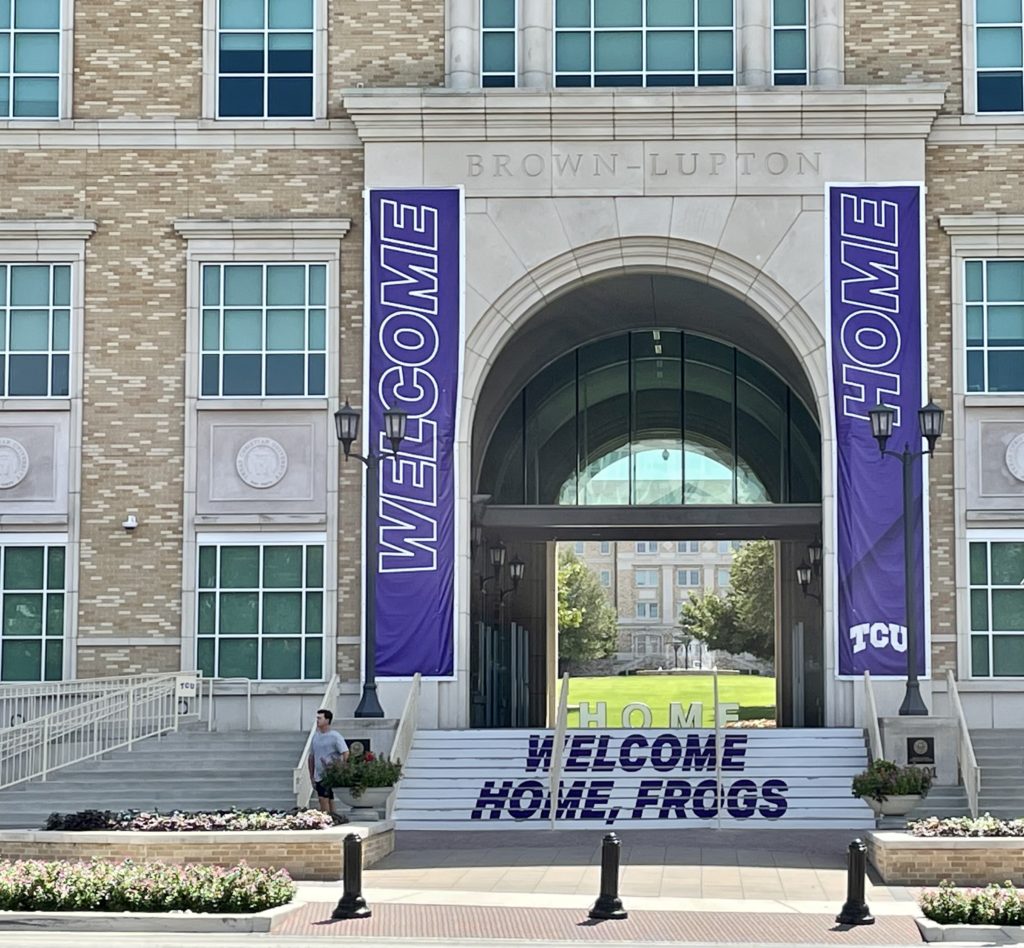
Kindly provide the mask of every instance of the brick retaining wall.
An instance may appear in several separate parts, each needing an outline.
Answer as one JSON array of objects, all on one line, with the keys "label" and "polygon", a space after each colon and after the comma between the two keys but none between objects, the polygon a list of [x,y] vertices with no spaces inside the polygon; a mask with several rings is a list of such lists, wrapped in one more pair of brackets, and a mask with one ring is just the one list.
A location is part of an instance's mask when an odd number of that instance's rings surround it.
[{"label": "brick retaining wall", "polygon": [[886,884],[935,886],[947,879],[961,886],[978,886],[1010,880],[1019,886],[1024,885],[1024,838],[937,838],[915,837],[906,833],[881,831],[867,833],[868,857]]},{"label": "brick retaining wall", "polygon": [[139,862],[156,862],[231,865],[244,861],[251,866],[287,870],[294,879],[306,881],[333,881],[341,879],[343,840],[351,832],[363,837],[363,866],[368,867],[382,859],[394,849],[394,826],[389,820],[369,826],[345,826],[324,830],[244,832],[179,832],[157,833],[127,832],[54,832],[11,830],[0,831],[0,859],[85,860],[95,857],[117,861],[129,858]]}]

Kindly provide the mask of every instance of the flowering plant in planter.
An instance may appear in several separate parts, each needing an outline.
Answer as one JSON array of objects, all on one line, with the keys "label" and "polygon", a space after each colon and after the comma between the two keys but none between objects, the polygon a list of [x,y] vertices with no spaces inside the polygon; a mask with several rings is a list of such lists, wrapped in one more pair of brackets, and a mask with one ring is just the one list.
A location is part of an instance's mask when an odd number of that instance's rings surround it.
[{"label": "flowering plant in planter", "polygon": [[390,761],[387,757],[376,755],[369,751],[358,757],[351,757],[346,761],[337,760],[329,764],[324,771],[321,781],[325,786],[332,788],[346,788],[350,790],[352,797],[358,799],[367,788],[385,788],[394,786],[401,775],[401,761]]},{"label": "flowering plant in planter", "polygon": [[891,761],[880,759],[872,762],[868,768],[853,778],[852,791],[854,796],[882,802],[893,796],[926,796],[933,779],[930,771],[925,768],[912,766],[901,766]]}]

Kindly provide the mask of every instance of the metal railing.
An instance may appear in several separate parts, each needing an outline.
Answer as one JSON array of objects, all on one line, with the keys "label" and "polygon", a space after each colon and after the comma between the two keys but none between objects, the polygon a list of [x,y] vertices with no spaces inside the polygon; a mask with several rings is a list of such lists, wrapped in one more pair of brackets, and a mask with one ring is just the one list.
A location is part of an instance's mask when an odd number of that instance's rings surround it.
[{"label": "metal railing", "polygon": [[[411,750],[418,724],[419,704],[421,685],[421,673],[415,673],[412,679],[408,696],[397,727],[391,749],[390,756],[391,760],[399,762],[406,761]],[[396,794],[392,793],[388,798],[385,818],[390,819],[392,814]]]},{"label": "metal railing", "polygon": [[946,678],[950,706],[958,725],[957,752],[957,760],[961,779],[965,788],[970,813],[972,817],[978,817],[981,776],[965,716],[952,670],[947,669]]},{"label": "metal railing", "polygon": [[884,759],[884,749],[879,726],[879,717],[869,670],[864,670],[864,725],[868,735],[869,747],[872,762]]},{"label": "metal railing", "polygon": [[390,754],[392,760],[402,762],[406,760],[411,749],[418,723],[419,698],[421,687],[421,673],[415,673],[412,679],[409,693],[396,730]]},{"label": "metal railing", "polygon": [[78,762],[98,757],[146,738],[177,730],[180,719],[195,716],[197,708],[179,700],[178,674],[168,673],[135,683],[0,731],[0,790],[36,778],[45,781],[50,773]]},{"label": "metal railing", "polygon": [[[293,791],[296,796],[296,807],[303,808],[308,806],[313,790],[312,782],[310,778],[308,761],[311,750],[313,737],[316,732],[315,722],[310,728],[299,759],[297,764],[293,771]],[[339,675],[335,674],[330,679],[318,707],[334,710],[340,687]]]},{"label": "metal railing", "polygon": [[0,684],[0,730],[15,727],[53,713],[94,699],[110,693],[165,677],[166,673],[156,673],[126,676],[80,679],[65,681],[10,683]]},{"label": "metal railing", "polygon": [[[205,679],[209,686],[207,690],[207,730],[211,732],[214,730],[215,714],[215,685],[220,684],[233,684],[244,683],[246,700],[246,731],[250,731],[252,727],[252,679],[238,677],[236,678],[211,678]],[[200,698],[200,712],[201,710],[201,696]],[[200,682],[200,695],[202,682]]]},{"label": "metal railing", "polygon": [[551,829],[555,829],[560,796],[559,792],[562,772],[562,762],[567,724],[569,681],[569,673],[563,673],[556,713],[549,778],[550,808]]}]

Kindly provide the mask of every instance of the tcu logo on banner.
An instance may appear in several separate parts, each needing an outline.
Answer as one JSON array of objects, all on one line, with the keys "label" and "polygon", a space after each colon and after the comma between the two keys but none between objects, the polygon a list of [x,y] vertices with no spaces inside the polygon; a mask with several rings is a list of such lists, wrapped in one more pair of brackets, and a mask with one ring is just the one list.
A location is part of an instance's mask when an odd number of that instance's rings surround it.
[{"label": "tcu logo on banner", "polygon": [[[377,512],[379,553],[377,587],[365,594],[377,598],[376,655],[378,677],[430,676],[445,677],[453,675],[455,446],[462,340],[462,192],[458,189],[370,190],[367,194],[367,288],[366,368],[368,417],[367,436],[375,450],[389,452],[381,464],[379,505]],[[384,431],[384,411],[399,409],[408,413],[406,434],[396,459],[391,457]]]},{"label": "tcu logo on banner", "polygon": [[[826,221],[830,367],[835,429],[836,566],[837,592],[837,678],[861,676],[866,669],[878,677],[906,677],[907,632],[904,581],[903,512],[897,464],[880,456],[867,413],[880,402],[896,409],[890,449],[901,452],[908,441],[913,452],[921,449],[917,412],[926,399],[923,384],[924,335],[922,185],[831,185],[827,186]],[[909,512],[914,533],[915,576],[922,578],[915,596],[917,627],[925,632],[919,652],[919,674],[926,675],[929,651],[924,591],[926,586],[922,466],[914,470],[913,504]]]}]

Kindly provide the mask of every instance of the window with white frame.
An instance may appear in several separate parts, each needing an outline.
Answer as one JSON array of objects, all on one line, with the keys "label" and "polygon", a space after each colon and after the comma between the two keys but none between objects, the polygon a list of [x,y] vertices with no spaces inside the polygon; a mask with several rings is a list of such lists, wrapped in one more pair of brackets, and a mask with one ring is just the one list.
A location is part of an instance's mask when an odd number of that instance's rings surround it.
[{"label": "window with white frame", "polygon": [[659,616],[659,604],[656,602],[637,602],[635,605],[635,612],[636,618],[645,619],[657,619]]},{"label": "window with white frame", "polygon": [[327,304],[326,296],[327,266],[311,263],[247,264],[206,264],[202,266],[201,365],[201,396],[208,397],[324,396],[326,392]]},{"label": "window with white frame", "polygon": [[658,549],[659,549],[657,541],[639,541],[635,543],[635,553],[645,555],[658,553]]},{"label": "window with white frame", "polygon": [[56,118],[60,116],[62,43],[61,20],[61,0],[0,0],[0,118]]},{"label": "window with white frame", "polygon": [[609,541],[600,541],[600,555],[609,555],[610,551],[611,545]]},{"label": "window with white frame", "polygon": [[600,585],[607,588],[611,586],[611,572],[608,570],[600,570],[599,577]]},{"label": "window with white frame", "polygon": [[742,541],[731,540],[733,541],[718,541],[717,548],[718,555],[726,555],[738,551],[742,545]]},{"label": "window with white frame", "polygon": [[687,588],[698,587],[701,585],[701,571],[698,569],[676,569],[676,586]]},{"label": "window with white frame", "polygon": [[978,678],[1024,677],[1024,564],[1024,540],[971,540],[969,544],[971,675]]},{"label": "window with white frame", "polygon": [[976,88],[977,111],[981,113],[1018,113],[1024,111],[1024,58],[1022,58],[1024,23],[1021,0],[974,0]]},{"label": "window with white frame", "polygon": [[772,0],[772,73],[774,85],[806,85],[808,81],[808,0]]},{"label": "window with white frame", "polygon": [[634,581],[636,587],[657,587],[659,583],[659,579],[660,571],[656,569],[638,569],[634,571]]},{"label": "window with white frame", "polygon": [[315,107],[314,83],[316,55],[315,0],[210,0],[217,3],[217,22],[216,115],[220,118],[313,118]]},{"label": "window with white frame", "polygon": [[241,677],[264,680],[321,680],[323,673],[324,611],[324,543],[245,543],[203,544],[200,538],[198,551],[197,616],[197,666],[207,677]]},{"label": "window with white frame", "polygon": [[1024,259],[966,260],[964,274],[966,330],[967,392],[1024,392]]},{"label": "window with white frame", "polygon": [[554,0],[555,14],[554,85],[558,87],[625,86],[710,86],[733,85],[735,80],[734,0]]},{"label": "window with white frame", "polygon": [[71,266],[67,264],[0,264],[0,397],[67,397],[69,393],[71,338]]},{"label": "window with white frame", "polygon": [[21,544],[0,545],[0,612],[3,621],[0,627],[0,681],[54,681],[62,679],[64,657],[66,554],[64,544]]},{"label": "window with white frame", "polygon": [[574,541],[574,553],[579,556],[583,555],[585,551],[585,541]]},{"label": "window with white frame", "polygon": [[729,587],[731,580],[731,569],[727,567],[716,569],[716,584],[717,588],[722,589]]},{"label": "window with white frame", "polygon": [[677,553],[682,554],[700,554],[700,541],[677,541]]},{"label": "window with white frame", "polygon": [[517,33],[516,0],[481,0],[481,83],[483,87],[515,87],[517,78]]}]

